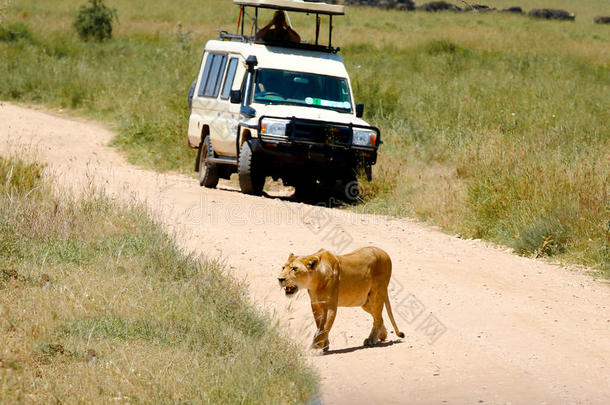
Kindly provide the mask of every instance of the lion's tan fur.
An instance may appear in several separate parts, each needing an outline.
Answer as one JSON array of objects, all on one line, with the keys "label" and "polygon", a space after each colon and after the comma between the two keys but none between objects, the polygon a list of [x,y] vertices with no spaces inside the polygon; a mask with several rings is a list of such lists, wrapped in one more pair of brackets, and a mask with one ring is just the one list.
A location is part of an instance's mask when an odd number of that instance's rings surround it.
[{"label": "lion's tan fur", "polygon": [[404,337],[396,325],[391,309],[387,290],[391,275],[392,265],[390,258],[386,252],[376,247],[364,247],[346,255],[336,256],[323,248],[310,256],[296,256],[291,253],[278,278],[281,286],[285,288],[287,294],[296,291],[295,287],[299,289],[307,289],[311,302],[312,309],[317,328],[312,347],[327,350],[329,346],[328,335],[333,324],[338,306],[359,306],[373,316],[373,327],[368,338],[364,340],[364,345],[373,345],[387,338],[387,332],[383,324],[382,311],[385,306],[397,336]]}]

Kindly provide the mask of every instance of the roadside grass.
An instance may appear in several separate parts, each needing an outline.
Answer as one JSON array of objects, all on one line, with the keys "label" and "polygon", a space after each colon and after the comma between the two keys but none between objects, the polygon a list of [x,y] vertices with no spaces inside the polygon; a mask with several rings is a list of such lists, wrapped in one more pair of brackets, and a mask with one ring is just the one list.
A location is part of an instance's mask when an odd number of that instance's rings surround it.
[{"label": "roadside grass", "polygon": [[94,191],[78,200],[55,189],[42,174],[42,167],[16,158],[0,158],[0,397],[4,403],[33,402],[107,403],[115,401],[153,403],[185,402],[206,403],[303,403],[315,393],[317,378],[296,347],[283,337],[267,316],[259,313],[247,299],[244,286],[228,278],[220,264],[183,253],[140,206],[122,206]]},{"label": "roadside grass", "polygon": [[[363,185],[365,202],[353,209],[399,216],[415,216],[465,236],[492,240],[512,247],[522,255],[550,256],[594,267],[610,277],[610,132],[608,128],[610,105],[610,30],[592,21],[595,15],[610,15],[609,4],[602,0],[524,0],[514,4],[499,0],[484,3],[499,8],[518,5],[524,8],[563,8],[578,14],[575,22],[549,21],[504,13],[399,12],[366,7],[348,7],[347,16],[336,19],[334,37],[350,73],[357,101],[365,102],[365,119],[381,128],[384,141],[372,183]],[[0,82],[0,98],[66,108],[112,124],[119,134],[113,143],[125,150],[130,161],[159,170],[192,171],[195,154],[186,147],[186,92],[198,69],[203,42],[216,36],[215,29],[235,30],[237,9],[223,0],[155,2],[144,8],[125,0],[107,1],[120,12],[115,39],[102,45],[81,43],[70,26],[78,7],[70,0],[37,1],[23,0],[10,6],[7,23],[25,24],[31,33],[16,39],[0,41],[1,75],[12,79]],[[293,16],[293,24],[307,37],[307,17]]]},{"label": "roadside grass", "polygon": [[[561,254],[566,259],[598,268],[609,274],[610,268],[609,243],[610,131],[607,126],[610,108],[608,68],[566,58],[559,59],[537,55],[507,55],[497,52],[475,50],[448,40],[432,42],[402,53],[391,60],[381,60],[352,69],[356,95],[360,94],[368,105],[372,122],[379,122],[386,140],[372,184],[365,185],[365,203],[355,209],[400,216],[411,215],[431,221],[450,231],[469,237],[489,239],[515,248],[518,253],[545,256]],[[353,60],[362,60],[370,53],[389,54],[392,49],[363,47],[345,50]],[[382,63],[402,79],[384,85],[374,79]],[[542,247],[550,238],[562,247],[549,250]],[[534,228],[542,233],[536,238],[531,237]]]}]

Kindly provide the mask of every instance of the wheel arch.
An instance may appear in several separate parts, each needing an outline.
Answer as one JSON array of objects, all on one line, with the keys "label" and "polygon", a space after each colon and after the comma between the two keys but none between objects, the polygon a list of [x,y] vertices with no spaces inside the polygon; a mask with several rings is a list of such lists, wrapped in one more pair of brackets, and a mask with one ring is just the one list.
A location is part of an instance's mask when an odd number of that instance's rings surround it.
[{"label": "wheel arch", "polygon": [[201,134],[199,142],[199,144],[197,147],[197,154],[195,164],[195,172],[199,172],[200,168],[200,164],[201,150],[201,146],[206,136],[210,134],[209,130],[209,126],[205,123],[202,127]]},{"label": "wheel arch", "polygon": [[240,142],[239,146],[241,147],[242,144],[247,141],[251,139],[252,139],[252,135],[250,129],[247,129],[247,128],[242,131],[242,134],[240,138]]},{"label": "wheel arch", "polygon": [[245,142],[251,139],[252,139],[251,129],[247,128],[242,128],[240,127],[239,135],[236,139],[236,155],[237,159],[239,159],[240,151],[243,144]]}]

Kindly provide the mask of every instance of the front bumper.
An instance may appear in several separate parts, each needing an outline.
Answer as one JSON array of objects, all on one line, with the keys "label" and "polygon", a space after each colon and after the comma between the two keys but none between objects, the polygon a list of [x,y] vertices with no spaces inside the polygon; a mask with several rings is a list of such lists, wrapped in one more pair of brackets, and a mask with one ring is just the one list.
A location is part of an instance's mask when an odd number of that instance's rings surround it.
[{"label": "front bumper", "polygon": [[[348,175],[358,168],[376,164],[378,146],[381,144],[379,129],[375,127],[324,121],[306,120],[293,117],[279,117],[263,116],[258,119],[257,138],[252,140],[253,149],[256,154],[265,156],[258,162],[264,162],[267,172],[283,177],[287,170],[294,172],[307,171],[307,174],[319,177],[337,177]],[[269,118],[289,120],[286,132],[286,137],[277,137],[261,135],[261,123],[264,118]],[[357,146],[352,144],[354,128],[372,130],[377,134],[375,144],[370,146]]]}]

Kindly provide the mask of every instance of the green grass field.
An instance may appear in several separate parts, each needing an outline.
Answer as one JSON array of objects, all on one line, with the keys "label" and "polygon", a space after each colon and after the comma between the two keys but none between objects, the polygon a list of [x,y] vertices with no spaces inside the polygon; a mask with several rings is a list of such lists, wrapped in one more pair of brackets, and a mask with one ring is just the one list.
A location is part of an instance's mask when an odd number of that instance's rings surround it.
[{"label": "green grass field", "polygon": [[[435,13],[390,11],[350,6],[345,17],[336,19],[335,38],[350,73],[357,100],[366,103],[365,118],[381,128],[384,141],[373,182],[363,186],[366,201],[353,209],[399,216],[414,216],[466,237],[482,238],[505,244],[526,255],[551,256],[595,267],[610,276],[610,127],[610,31],[607,25],[593,24],[594,15],[610,15],[610,3],[604,0],[524,0],[519,2],[496,0],[483,3],[496,7],[563,8],[578,14],[575,22],[535,20],[528,17],[498,13]],[[120,12],[114,39],[102,44],[80,42],[71,25],[78,6],[70,0],[35,1],[10,2],[5,25],[26,24],[31,35],[0,41],[0,78],[0,98],[72,109],[76,113],[108,122],[120,133],[114,143],[126,151],[131,162],[160,170],[191,172],[195,154],[186,147],[186,92],[197,71],[204,42],[214,36],[217,28],[234,31],[237,13],[229,0],[180,0],[142,4],[125,0],[107,1]],[[292,23],[307,37],[306,20],[295,15]]]},{"label": "green grass field", "polygon": [[302,403],[315,395],[318,378],[296,347],[282,336],[269,317],[263,315],[248,302],[245,287],[230,279],[219,264],[186,254],[147,215],[145,208],[137,206],[122,206],[94,191],[78,200],[51,186],[52,179],[44,179],[41,165],[27,163],[17,158],[7,159],[0,157],[0,403],[152,403],[275,404]]}]

